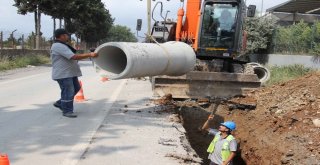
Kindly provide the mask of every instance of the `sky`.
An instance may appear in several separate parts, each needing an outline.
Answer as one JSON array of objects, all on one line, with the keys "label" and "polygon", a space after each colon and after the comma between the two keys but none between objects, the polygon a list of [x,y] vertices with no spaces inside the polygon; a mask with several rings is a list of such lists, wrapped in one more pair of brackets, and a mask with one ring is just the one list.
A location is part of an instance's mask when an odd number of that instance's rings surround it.
[{"label": "sky", "polygon": [[[142,30],[139,35],[143,35],[146,31],[147,27],[147,0],[102,0],[112,16],[115,20],[114,24],[117,24],[127,26],[135,33],[136,23],[137,19],[143,19],[142,26]],[[4,39],[7,39],[12,31],[17,30],[14,34],[15,37],[19,38],[23,34],[26,36],[30,34],[34,29],[34,14],[21,15],[17,14],[17,8],[13,6],[14,0],[0,0],[0,31],[3,31],[4,35]],[[169,10],[168,18],[175,20],[177,11],[181,5],[180,0],[157,0],[152,2],[152,6],[156,4],[157,1],[162,1],[164,5],[164,13]],[[257,5],[257,10],[261,10],[262,3],[263,1],[263,11],[269,8],[279,4],[288,1],[286,0],[246,0],[247,5]],[[41,30],[46,38],[50,38],[53,32],[53,21],[50,16],[43,15],[41,19]],[[158,6],[155,14],[158,14],[155,19],[159,19],[160,7]]]}]

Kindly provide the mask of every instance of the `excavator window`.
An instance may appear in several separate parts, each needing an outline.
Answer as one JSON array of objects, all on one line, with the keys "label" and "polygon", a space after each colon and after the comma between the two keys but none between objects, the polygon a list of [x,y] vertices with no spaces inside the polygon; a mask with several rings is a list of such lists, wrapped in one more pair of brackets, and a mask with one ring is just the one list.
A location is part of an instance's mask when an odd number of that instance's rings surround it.
[{"label": "excavator window", "polygon": [[216,47],[229,49],[233,48],[236,23],[238,10],[238,6],[234,4],[209,3],[207,3],[204,7],[203,17],[202,22],[200,42],[200,47],[204,48],[209,47]]}]

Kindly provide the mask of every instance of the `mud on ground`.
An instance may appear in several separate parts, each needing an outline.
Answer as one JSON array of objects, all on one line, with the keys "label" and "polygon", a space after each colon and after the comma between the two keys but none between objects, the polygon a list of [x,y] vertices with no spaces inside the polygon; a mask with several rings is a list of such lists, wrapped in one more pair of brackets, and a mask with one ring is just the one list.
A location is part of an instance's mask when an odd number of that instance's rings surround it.
[{"label": "mud on ground", "polygon": [[[250,92],[244,97],[234,98],[230,100],[221,102],[216,110],[214,121],[211,126],[216,129],[220,123],[226,120],[234,120],[237,124],[237,129],[234,134],[238,141],[240,146],[238,157],[233,164],[259,164],[263,165],[294,164],[320,165],[320,81],[320,73],[313,73],[306,76],[280,84]],[[202,107],[198,104],[193,102],[180,107],[178,105],[177,110],[181,116],[183,125],[187,131],[187,136],[190,143],[193,148],[204,161],[203,164],[208,164],[206,149],[213,138],[200,131],[199,128],[204,123],[213,107]],[[250,105],[248,106],[233,106],[235,105]]]}]

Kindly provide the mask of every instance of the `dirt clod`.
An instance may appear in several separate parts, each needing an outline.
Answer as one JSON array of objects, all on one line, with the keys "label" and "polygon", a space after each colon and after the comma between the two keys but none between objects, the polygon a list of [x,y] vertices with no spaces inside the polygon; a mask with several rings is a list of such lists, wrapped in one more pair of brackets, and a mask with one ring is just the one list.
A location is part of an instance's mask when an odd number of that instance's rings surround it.
[{"label": "dirt clod", "polygon": [[320,119],[315,119],[314,118],[313,123],[316,127],[320,128]]},{"label": "dirt clod", "polygon": [[173,101],[172,94],[167,94],[165,95],[159,99],[155,100],[154,101],[155,104],[160,105],[165,105],[172,104]]},{"label": "dirt clod", "polygon": [[160,144],[168,146],[176,146],[179,144],[176,144],[176,141],[172,139],[160,138],[159,137],[158,144]]}]

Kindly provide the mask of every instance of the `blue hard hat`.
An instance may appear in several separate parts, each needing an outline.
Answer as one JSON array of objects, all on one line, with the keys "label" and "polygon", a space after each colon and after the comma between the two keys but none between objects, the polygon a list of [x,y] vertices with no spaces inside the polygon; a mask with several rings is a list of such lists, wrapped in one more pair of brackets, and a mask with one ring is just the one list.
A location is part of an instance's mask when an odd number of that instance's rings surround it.
[{"label": "blue hard hat", "polygon": [[236,124],[232,121],[227,121],[223,123],[220,124],[226,127],[232,131],[236,129]]}]

